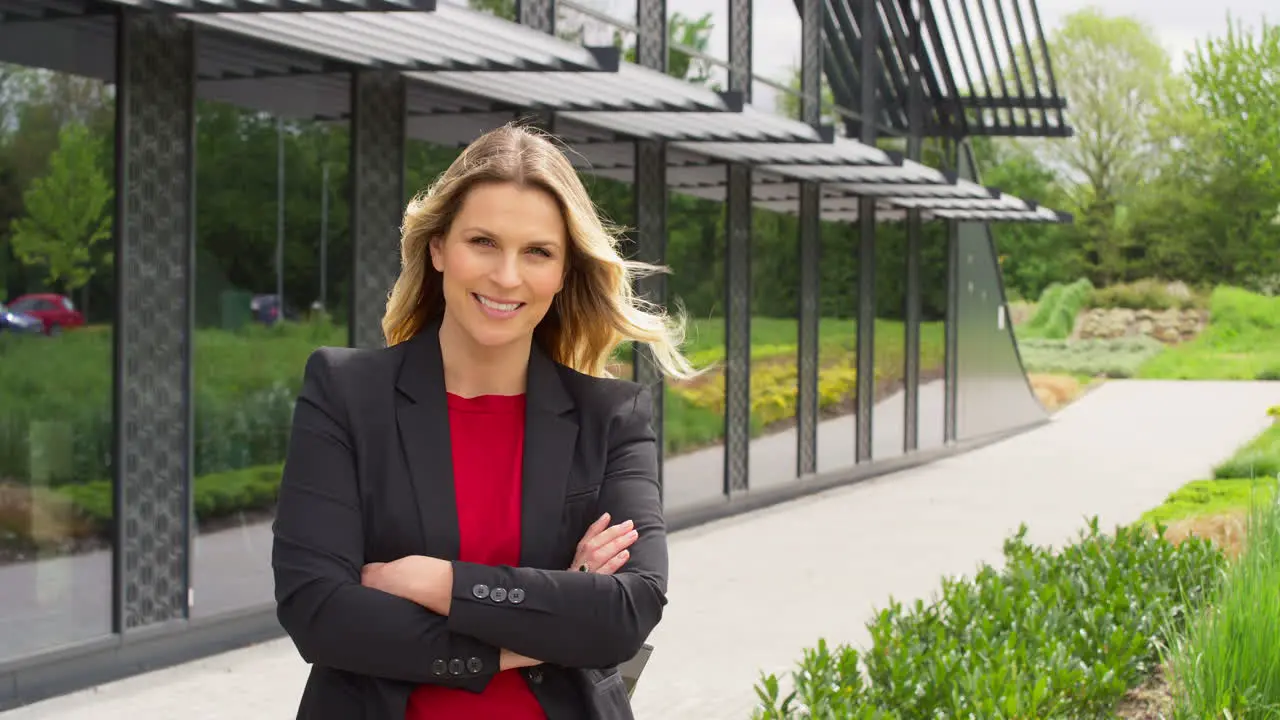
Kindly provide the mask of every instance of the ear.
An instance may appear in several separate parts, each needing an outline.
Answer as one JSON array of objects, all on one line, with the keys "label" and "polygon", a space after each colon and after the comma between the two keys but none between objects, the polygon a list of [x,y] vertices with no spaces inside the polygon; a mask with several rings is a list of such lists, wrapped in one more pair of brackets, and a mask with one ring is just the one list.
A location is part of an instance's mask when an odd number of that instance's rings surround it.
[{"label": "ear", "polygon": [[433,266],[437,272],[443,272],[443,250],[444,238],[440,236],[436,236],[431,238],[428,242],[429,249]]}]

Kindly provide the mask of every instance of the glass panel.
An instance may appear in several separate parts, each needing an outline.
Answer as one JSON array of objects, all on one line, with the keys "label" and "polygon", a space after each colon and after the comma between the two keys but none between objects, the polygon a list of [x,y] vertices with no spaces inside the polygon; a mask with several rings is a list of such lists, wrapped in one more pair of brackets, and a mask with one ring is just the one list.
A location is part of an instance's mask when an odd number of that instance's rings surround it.
[{"label": "glass panel", "polygon": [[875,368],[872,460],[901,456],[904,450],[906,404],[904,391],[905,369],[905,343],[904,324],[906,239],[905,223],[881,220],[877,225],[876,252]]},{"label": "glass panel", "polygon": [[945,408],[945,325],[947,298],[947,224],[943,222],[929,222],[924,224],[921,245],[921,327],[920,398],[918,447],[922,450],[944,446]]},{"label": "glass panel", "polygon": [[0,155],[0,303],[0,396],[0,663],[111,633],[113,484],[112,480],[114,279],[112,226],[114,209],[114,90],[96,79],[6,65],[0,71]]},{"label": "glass panel", "polygon": [[[347,199],[348,137],[346,124],[285,120],[221,103],[201,101],[197,111],[197,266],[194,352],[195,406],[194,504],[198,533],[193,542],[193,618],[270,603],[274,594],[270,563],[274,503],[289,437],[292,412],[307,357],[318,346],[346,346],[351,253]],[[277,235],[278,153],[283,150],[284,199],[283,235]],[[283,266],[277,276],[277,252],[282,252]]]},{"label": "glass panel", "polygon": [[667,0],[669,42],[668,64],[670,74],[681,79],[722,89],[728,89],[728,74],[726,69],[729,53],[729,20],[727,0]]},{"label": "glass panel", "polygon": [[853,222],[823,222],[820,254],[819,343],[819,402],[821,417],[817,442],[817,467],[819,474],[849,468],[855,461],[856,418],[854,414],[857,367],[856,346],[857,282],[857,228]]},{"label": "glass panel", "polygon": [[797,94],[800,88],[801,39],[801,20],[795,0],[753,0],[752,71],[753,75],[752,100],[754,105],[787,117],[799,119],[799,96],[777,87],[792,88]]},{"label": "glass panel", "polygon": [[752,440],[750,444],[749,478],[751,488],[765,487],[794,479],[797,475],[797,439],[796,426],[798,349],[799,231],[797,216],[758,209],[754,214],[753,227],[751,304],[752,308],[751,333],[752,352],[751,375]]},{"label": "glass panel", "polygon": [[[637,22],[637,0],[576,0],[576,4],[586,9],[585,12],[561,3],[556,4],[556,34],[563,39],[589,46],[600,46],[617,45],[633,52],[635,45],[635,33],[624,29],[623,26],[635,26]],[[628,59],[634,60],[633,56],[627,55]]]},{"label": "glass panel", "polygon": [[689,381],[667,382],[664,422],[665,460],[664,464],[665,504],[668,510],[715,499],[723,494],[724,462],[724,222],[725,204],[671,192],[669,199],[667,265],[673,270],[667,281],[670,307],[684,309],[688,319],[685,351],[698,368],[714,365],[706,374]]}]

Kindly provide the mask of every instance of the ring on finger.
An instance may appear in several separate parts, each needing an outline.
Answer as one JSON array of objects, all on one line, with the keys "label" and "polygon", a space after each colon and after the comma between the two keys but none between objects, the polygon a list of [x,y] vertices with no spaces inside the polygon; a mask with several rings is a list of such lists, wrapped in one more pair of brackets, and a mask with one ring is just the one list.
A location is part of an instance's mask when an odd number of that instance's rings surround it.
[{"label": "ring on finger", "polygon": [[589,565],[585,562],[578,566],[578,571],[583,572],[590,572]]}]

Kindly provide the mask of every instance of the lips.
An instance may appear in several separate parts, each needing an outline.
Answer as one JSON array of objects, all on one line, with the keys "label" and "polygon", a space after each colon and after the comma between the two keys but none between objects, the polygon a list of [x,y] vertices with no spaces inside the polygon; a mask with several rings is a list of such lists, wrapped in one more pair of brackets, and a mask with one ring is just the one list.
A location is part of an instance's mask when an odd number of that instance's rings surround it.
[{"label": "lips", "polygon": [[486,314],[492,317],[499,318],[503,318],[512,316],[521,308],[526,304],[522,302],[496,299],[481,295],[473,292],[472,295]]}]

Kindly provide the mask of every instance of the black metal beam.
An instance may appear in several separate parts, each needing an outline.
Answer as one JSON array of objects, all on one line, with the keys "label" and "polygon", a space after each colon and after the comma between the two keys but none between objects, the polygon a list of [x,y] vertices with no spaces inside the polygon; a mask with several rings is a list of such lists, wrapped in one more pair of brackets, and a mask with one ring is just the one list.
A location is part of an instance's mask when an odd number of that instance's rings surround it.
[{"label": "black metal beam", "polygon": [[[856,346],[857,370],[855,385],[856,418],[855,427],[855,462],[862,463],[872,460],[873,439],[875,332],[875,272],[876,198],[864,196],[858,200],[859,231]],[[878,70],[877,37],[880,31],[877,5],[882,0],[859,0],[863,30],[862,67],[865,76],[874,80],[880,77]],[[862,86],[860,109],[864,117],[877,117],[878,83],[868,82]],[[864,122],[860,139],[864,144],[875,145],[876,129],[874,124]]]}]

